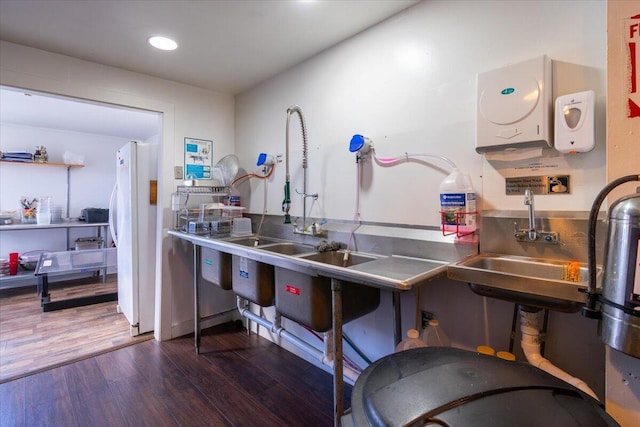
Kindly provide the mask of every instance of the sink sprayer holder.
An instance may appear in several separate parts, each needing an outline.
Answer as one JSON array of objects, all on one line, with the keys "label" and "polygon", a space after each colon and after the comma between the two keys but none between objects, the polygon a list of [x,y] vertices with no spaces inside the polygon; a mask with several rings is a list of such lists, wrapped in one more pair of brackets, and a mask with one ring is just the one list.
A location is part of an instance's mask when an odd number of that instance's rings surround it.
[{"label": "sink sprayer holder", "polygon": [[[461,229],[461,227],[467,227],[467,225],[461,223],[466,215],[476,215],[477,219],[478,211],[455,212],[439,211],[441,216],[441,230],[444,236],[456,235],[456,237],[460,237],[467,236],[471,235],[475,233],[475,225],[474,230],[468,231],[470,230]],[[456,216],[455,217],[455,222],[452,224],[450,220],[452,215]],[[455,227],[455,231],[453,230],[449,231],[446,229]]]}]

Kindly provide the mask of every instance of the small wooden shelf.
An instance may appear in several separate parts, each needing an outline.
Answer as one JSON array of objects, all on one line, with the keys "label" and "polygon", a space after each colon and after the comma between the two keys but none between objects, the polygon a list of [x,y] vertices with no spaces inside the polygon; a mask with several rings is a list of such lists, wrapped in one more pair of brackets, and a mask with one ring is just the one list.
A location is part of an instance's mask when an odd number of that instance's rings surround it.
[{"label": "small wooden shelf", "polygon": [[82,164],[70,164],[60,163],[48,162],[44,163],[38,162],[26,162],[12,161],[0,160],[0,164],[9,164],[20,165],[39,166],[57,167],[76,168],[81,168],[85,166]]}]

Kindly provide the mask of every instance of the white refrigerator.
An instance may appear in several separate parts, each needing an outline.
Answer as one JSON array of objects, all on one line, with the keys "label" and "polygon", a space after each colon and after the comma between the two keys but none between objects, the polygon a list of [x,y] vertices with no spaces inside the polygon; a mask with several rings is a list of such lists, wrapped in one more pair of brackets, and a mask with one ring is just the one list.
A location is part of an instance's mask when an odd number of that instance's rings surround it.
[{"label": "white refrigerator", "polygon": [[117,248],[118,266],[118,310],[125,315],[131,325],[131,335],[137,335],[152,331],[154,327],[156,242],[157,206],[151,203],[152,182],[157,182],[158,145],[132,141],[117,151],[116,162],[116,181],[110,204],[110,226],[112,237]]}]

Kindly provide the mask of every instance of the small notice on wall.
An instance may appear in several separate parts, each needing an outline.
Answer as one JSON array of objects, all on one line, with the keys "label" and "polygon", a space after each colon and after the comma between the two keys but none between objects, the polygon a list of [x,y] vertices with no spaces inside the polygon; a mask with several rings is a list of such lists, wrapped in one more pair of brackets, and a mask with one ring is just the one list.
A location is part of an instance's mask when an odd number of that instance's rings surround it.
[{"label": "small notice on wall", "polygon": [[185,178],[190,179],[211,179],[212,175],[212,166],[213,152],[212,141],[192,138],[185,138],[184,164]]},{"label": "small notice on wall", "polygon": [[626,32],[626,42],[628,53],[628,66],[626,67],[628,71],[628,118],[640,117],[640,14],[628,18],[625,26]]},{"label": "small notice on wall", "polygon": [[570,177],[567,175],[558,175],[556,176],[531,176],[512,178],[506,178],[505,183],[505,195],[522,195],[528,187],[534,194],[570,194]]}]

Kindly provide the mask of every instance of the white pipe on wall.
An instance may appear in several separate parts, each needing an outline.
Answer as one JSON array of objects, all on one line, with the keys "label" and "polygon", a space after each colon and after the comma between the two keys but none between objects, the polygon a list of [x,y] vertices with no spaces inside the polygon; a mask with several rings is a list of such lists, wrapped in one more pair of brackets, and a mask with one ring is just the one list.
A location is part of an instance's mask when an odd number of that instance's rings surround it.
[{"label": "white pipe on wall", "polygon": [[[334,362],[329,351],[329,347],[325,346],[325,352],[318,349],[286,330],[282,327],[270,321],[259,315],[254,313],[246,306],[242,304],[243,299],[237,296],[237,306],[239,314],[266,328],[272,333],[285,339],[292,344],[316,358],[321,363],[333,369]],[[347,366],[343,366],[343,375],[355,383],[360,374]]]},{"label": "white pipe on wall", "polygon": [[551,362],[540,354],[540,335],[538,327],[539,323],[540,311],[530,312],[520,309],[522,339],[521,344],[524,354],[530,364],[570,384],[594,398],[594,399],[599,400],[591,388],[582,380],[572,376],[556,366]]}]

